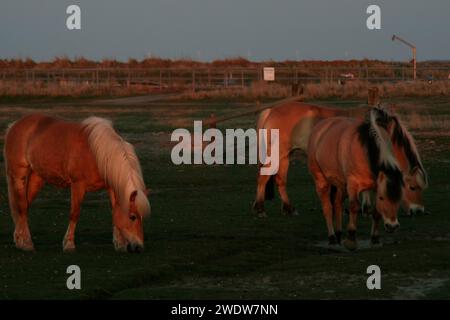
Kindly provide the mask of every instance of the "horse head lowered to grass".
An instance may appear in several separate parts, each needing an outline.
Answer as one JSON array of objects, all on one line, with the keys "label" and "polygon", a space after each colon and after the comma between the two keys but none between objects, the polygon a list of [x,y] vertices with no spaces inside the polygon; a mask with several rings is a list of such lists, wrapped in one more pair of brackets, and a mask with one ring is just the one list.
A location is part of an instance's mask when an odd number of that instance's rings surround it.
[{"label": "horse head lowered to grass", "polygon": [[[312,130],[308,145],[308,167],[314,180],[317,193],[322,203],[323,212],[327,225],[330,244],[340,243],[342,224],[343,203],[345,196],[349,198],[350,212],[347,240],[344,244],[349,250],[356,249],[356,227],[357,215],[365,201],[375,208],[372,215],[373,221],[371,236],[372,244],[379,243],[379,233],[378,228],[380,220],[383,220],[386,231],[391,232],[395,231],[399,226],[397,215],[403,195],[403,174],[393,154],[389,133],[379,123],[383,123],[387,114],[380,109],[374,108],[369,111],[366,121],[343,117],[334,117],[321,120]],[[333,227],[333,216],[336,220]]]},{"label": "horse head lowered to grass", "polygon": [[10,209],[15,226],[14,239],[17,248],[24,250],[34,250],[28,223],[28,209],[42,187],[46,183],[71,190],[71,199],[70,222],[63,241],[63,251],[73,251],[75,247],[74,235],[80,212],[80,206],[86,192],[90,192],[106,189],[109,194],[112,208],[113,232],[113,242],[117,251],[141,252],[144,247],[143,220],[151,211],[139,162],[132,145],[122,139],[113,128],[110,121],[96,117],[90,117],[81,122],[70,122],[40,114],[34,114],[23,117],[8,127],[5,139],[4,152]]},{"label": "horse head lowered to grass", "polygon": [[[267,109],[260,113],[257,123],[257,129],[279,129],[279,169],[277,175],[267,176],[258,174],[256,197],[253,208],[259,216],[265,216],[264,203],[265,199],[271,200],[274,196],[274,184],[277,185],[282,202],[282,212],[289,215],[296,214],[296,210],[291,204],[287,191],[287,180],[290,154],[295,150],[301,150],[306,152],[309,139],[314,126],[324,119],[341,116],[359,119],[363,119],[369,107],[353,108],[333,108],[309,104],[301,102],[289,102],[270,109]],[[392,143],[393,151],[403,173],[405,182],[402,203],[403,209],[410,215],[424,212],[423,192],[428,187],[428,179],[413,137],[402,123],[396,114],[386,112],[383,125],[388,132]]]}]

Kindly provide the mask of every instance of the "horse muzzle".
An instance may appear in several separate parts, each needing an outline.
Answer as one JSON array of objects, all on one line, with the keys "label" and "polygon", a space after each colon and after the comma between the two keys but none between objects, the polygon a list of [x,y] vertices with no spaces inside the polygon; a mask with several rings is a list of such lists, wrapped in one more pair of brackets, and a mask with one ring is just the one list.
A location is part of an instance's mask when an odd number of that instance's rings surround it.
[{"label": "horse muzzle", "polygon": [[397,222],[395,223],[385,223],[385,229],[388,233],[392,233],[397,230],[400,226],[401,225]]},{"label": "horse muzzle", "polygon": [[423,206],[413,205],[411,205],[409,209],[409,214],[410,216],[417,215],[423,215],[425,212],[425,210]]}]

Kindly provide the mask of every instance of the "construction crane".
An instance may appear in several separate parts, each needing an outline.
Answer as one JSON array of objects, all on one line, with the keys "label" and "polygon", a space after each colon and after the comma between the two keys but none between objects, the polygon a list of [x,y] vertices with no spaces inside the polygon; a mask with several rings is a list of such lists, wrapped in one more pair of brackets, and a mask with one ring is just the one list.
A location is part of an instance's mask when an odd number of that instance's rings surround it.
[{"label": "construction crane", "polygon": [[412,49],[413,61],[413,79],[416,80],[416,70],[417,72],[416,63],[416,48],[414,45],[407,41],[395,35],[392,36],[392,41],[398,40],[399,41],[408,46]]}]

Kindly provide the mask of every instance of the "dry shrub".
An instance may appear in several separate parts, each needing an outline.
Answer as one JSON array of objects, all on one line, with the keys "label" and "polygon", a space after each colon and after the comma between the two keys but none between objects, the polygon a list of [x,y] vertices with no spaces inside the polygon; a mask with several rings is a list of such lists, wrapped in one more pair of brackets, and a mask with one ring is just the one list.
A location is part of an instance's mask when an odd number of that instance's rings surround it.
[{"label": "dry shrub", "polygon": [[348,81],[343,85],[336,83],[326,82],[314,84],[307,84],[305,87],[305,99],[316,99],[339,98],[346,99],[350,98],[359,99],[365,99],[367,96],[369,87],[378,86],[380,97],[384,98],[401,97],[420,97],[443,96],[450,96],[450,81],[436,81],[430,84],[430,83],[424,81],[408,82],[398,82],[394,83],[390,82],[385,82],[378,84],[374,84],[363,81]]},{"label": "dry shrub", "polygon": [[86,82],[82,83],[68,82],[53,83],[47,84],[43,82],[21,82],[1,81],[0,79],[0,96],[42,96],[59,97],[68,96],[72,97],[87,96],[121,96],[142,94],[154,92],[155,88],[143,85],[121,86],[113,84],[100,84],[98,85]]},{"label": "dry shrub", "polygon": [[284,98],[290,94],[290,87],[274,83],[256,82],[247,87],[238,86],[219,88],[221,89],[198,91],[187,91],[180,95],[177,99],[190,99],[194,100],[211,99],[235,99],[239,98],[244,99],[276,98]]},{"label": "dry shrub", "polygon": [[433,130],[450,131],[450,117],[447,115],[440,115],[420,114],[416,112],[412,112],[402,116],[402,122],[405,123],[408,128],[412,130]]},{"label": "dry shrub", "polygon": [[[305,85],[303,98],[311,100],[318,99],[366,99],[369,87],[378,86],[380,98],[405,97],[426,97],[445,96],[450,97],[450,81],[436,81],[431,84],[423,81],[409,82],[386,82],[378,84],[373,84],[363,81],[347,81],[344,85],[333,82],[311,83]],[[0,95],[7,96],[97,96],[107,95],[116,96],[130,95],[151,93],[159,90],[159,86],[141,85],[120,85],[116,83],[102,84],[97,85],[92,82],[81,82],[63,81],[48,84],[38,81],[34,82],[4,81],[0,80]],[[277,83],[271,83],[260,81],[244,87],[237,85],[219,88],[213,90],[187,91],[178,98],[194,100],[205,99],[259,99],[268,98],[275,99],[288,97],[291,93],[291,86]],[[60,63],[67,63],[63,59]],[[174,87],[169,90],[180,89]],[[106,64],[110,62],[104,60]]]},{"label": "dry shrub", "polygon": [[[378,84],[372,84],[365,81],[347,81],[344,85],[334,82],[310,83],[305,85],[303,98],[311,100],[318,99],[366,99],[369,88],[374,86],[378,87],[381,98],[404,97],[421,97],[444,96],[450,96],[450,81],[436,81],[431,84],[419,81],[415,82],[398,82],[396,83],[386,82]],[[253,84],[249,87],[227,87],[208,91],[188,92],[184,93],[180,98],[194,99],[229,98],[227,99],[240,98],[250,99],[257,98],[281,98],[288,97],[291,93],[291,87],[287,85],[283,85],[275,83],[258,82]]]}]

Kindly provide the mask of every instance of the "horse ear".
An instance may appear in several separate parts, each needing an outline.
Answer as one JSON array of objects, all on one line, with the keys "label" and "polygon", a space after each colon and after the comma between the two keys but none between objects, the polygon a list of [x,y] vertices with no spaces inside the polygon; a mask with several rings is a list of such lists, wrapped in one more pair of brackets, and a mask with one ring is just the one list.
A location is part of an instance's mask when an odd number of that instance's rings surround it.
[{"label": "horse ear", "polygon": [[414,166],[410,171],[410,175],[414,176],[417,172],[419,169],[419,167],[418,166]]},{"label": "horse ear", "polygon": [[136,191],[135,189],[130,195],[130,203],[134,203],[137,195],[138,193],[137,189]]},{"label": "horse ear", "polygon": [[410,170],[410,175],[416,178],[416,180],[419,186],[423,189],[427,186],[427,183],[425,174],[419,166],[415,166],[414,168]]}]

